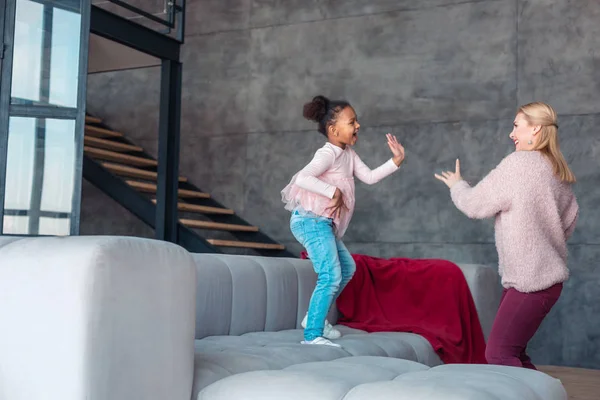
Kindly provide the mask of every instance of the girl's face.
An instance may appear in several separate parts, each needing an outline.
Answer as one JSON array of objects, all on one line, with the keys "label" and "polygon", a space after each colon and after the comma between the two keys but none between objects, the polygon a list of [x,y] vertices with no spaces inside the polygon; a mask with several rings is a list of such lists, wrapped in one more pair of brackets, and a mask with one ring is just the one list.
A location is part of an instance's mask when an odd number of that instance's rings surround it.
[{"label": "girl's face", "polygon": [[331,143],[340,147],[345,148],[346,145],[354,145],[357,141],[357,136],[360,126],[357,119],[356,113],[352,107],[348,106],[338,113],[336,122],[330,126],[328,137]]}]

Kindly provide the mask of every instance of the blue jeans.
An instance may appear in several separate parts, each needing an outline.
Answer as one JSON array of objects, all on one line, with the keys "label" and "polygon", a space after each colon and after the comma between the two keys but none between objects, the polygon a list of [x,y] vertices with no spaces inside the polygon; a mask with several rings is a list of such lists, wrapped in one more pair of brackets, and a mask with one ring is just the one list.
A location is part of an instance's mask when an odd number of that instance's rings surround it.
[{"label": "blue jeans", "polygon": [[306,250],[317,275],[317,283],[310,300],[308,311],[307,323],[304,333],[305,340],[310,341],[323,335],[324,323],[330,308],[332,304],[355,273],[356,265],[350,253],[341,240],[335,236],[333,223],[332,219],[320,216],[309,212],[293,210],[290,225],[293,235]]}]

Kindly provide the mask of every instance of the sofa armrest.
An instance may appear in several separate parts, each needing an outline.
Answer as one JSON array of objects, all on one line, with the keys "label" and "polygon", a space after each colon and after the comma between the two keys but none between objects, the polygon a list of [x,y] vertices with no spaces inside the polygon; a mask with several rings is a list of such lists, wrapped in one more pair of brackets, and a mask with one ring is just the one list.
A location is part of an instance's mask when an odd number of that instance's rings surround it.
[{"label": "sofa armrest", "polygon": [[464,275],[472,295],[478,314],[484,335],[487,341],[499,304],[501,293],[501,289],[499,277],[497,271],[490,266],[474,264],[457,264],[462,271]]},{"label": "sofa armrest", "polygon": [[86,399],[109,400],[190,400],[193,374],[195,311],[195,266],[190,254],[180,247],[170,243],[137,238],[89,237],[53,237],[25,238],[0,246],[0,398],[15,400],[46,399],[77,400]]}]

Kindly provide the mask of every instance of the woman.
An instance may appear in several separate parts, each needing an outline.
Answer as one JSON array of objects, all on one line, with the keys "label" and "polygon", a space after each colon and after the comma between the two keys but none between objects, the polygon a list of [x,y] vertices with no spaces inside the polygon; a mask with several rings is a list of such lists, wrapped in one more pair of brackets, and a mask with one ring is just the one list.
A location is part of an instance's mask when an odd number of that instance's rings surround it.
[{"label": "woman", "polygon": [[488,363],[536,369],[526,352],[527,344],[560,296],[563,284],[568,278],[566,242],[574,230],[578,215],[578,204],[570,187],[576,180],[559,148],[557,119],[555,111],[547,104],[536,102],[519,107],[510,137],[515,144],[515,151],[507,157],[478,184],[472,188],[461,178],[459,159],[455,171],[434,175],[450,188],[452,200],[458,209],[471,218],[481,219],[495,216],[495,238],[499,259],[499,270],[504,288],[499,308],[487,343],[486,356]]}]

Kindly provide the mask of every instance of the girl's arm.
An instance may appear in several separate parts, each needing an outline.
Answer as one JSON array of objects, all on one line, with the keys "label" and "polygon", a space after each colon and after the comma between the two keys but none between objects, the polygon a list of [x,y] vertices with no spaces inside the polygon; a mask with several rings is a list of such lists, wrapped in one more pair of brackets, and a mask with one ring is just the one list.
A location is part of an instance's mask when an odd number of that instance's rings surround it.
[{"label": "girl's arm", "polygon": [[364,183],[369,184],[373,184],[378,182],[389,175],[398,170],[404,159],[405,152],[403,146],[398,142],[396,137],[389,133],[386,136],[388,145],[394,157],[392,158],[382,165],[374,170],[372,170],[367,166],[364,163],[360,158],[357,153],[352,150],[352,153],[354,158],[353,162],[354,168],[353,174]]},{"label": "girl's arm", "polygon": [[393,159],[389,159],[388,161],[377,168],[372,170],[361,160],[357,153],[353,151],[354,163],[354,169],[353,173],[358,179],[367,184],[371,185],[376,183],[394,172],[399,169],[399,166],[395,163]]},{"label": "girl's arm", "polygon": [[324,196],[331,199],[333,198],[337,188],[319,179],[318,178],[332,166],[335,160],[335,155],[332,149],[325,147],[318,150],[309,164],[306,165],[298,174],[296,178],[295,184],[304,189]]}]

